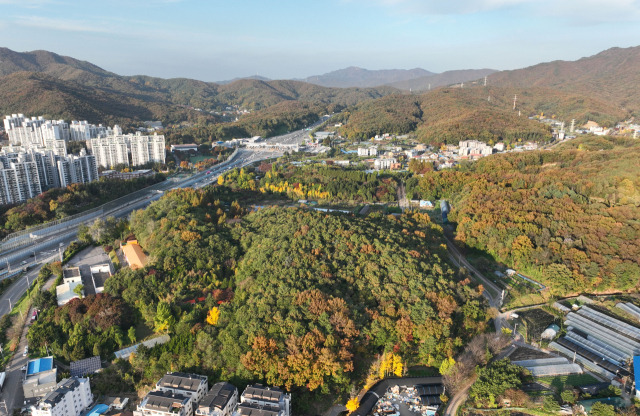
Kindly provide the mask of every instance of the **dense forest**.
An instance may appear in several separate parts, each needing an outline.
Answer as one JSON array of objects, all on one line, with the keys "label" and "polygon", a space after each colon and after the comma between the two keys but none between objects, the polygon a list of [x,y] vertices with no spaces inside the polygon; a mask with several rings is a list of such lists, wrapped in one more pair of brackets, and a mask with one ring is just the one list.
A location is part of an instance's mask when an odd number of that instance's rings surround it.
[{"label": "dense forest", "polygon": [[[453,356],[467,340],[486,329],[488,320],[480,288],[473,286],[465,275],[457,273],[446,263],[441,230],[427,215],[416,213],[399,217],[375,215],[365,218],[293,208],[270,208],[248,214],[235,204],[228,208],[217,200],[218,187],[198,191],[190,189],[172,191],[131,218],[130,229],[150,255],[150,262],[144,270],[123,269],[107,281],[106,294],[75,301],[61,308],[49,307],[43,318],[56,330],[46,333],[36,328],[29,337],[33,349],[55,344],[65,359],[77,359],[99,352],[104,356],[136,339],[136,328],[145,327],[157,333],[170,333],[172,342],[149,350],[143,348],[132,359],[112,367],[94,381],[101,391],[113,391],[152,382],[168,369],[188,369],[239,383],[261,381],[297,392],[299,414],[307,414],[308,408],[329,395],[347,396],[354,386],[360,386],[368,374],[403,373],[405,366],[420,364],[436,367]],[[116,315],[102,320],[92,319],[94,306],[119,303],[135,311],[135,323]],[[396,358],[392,370],[376,357],[385,352]],[[189,302],[202,297],[204,302]]]},{"label": "dense forest", "polygon": [[70,216],[98,206],[133,192],[165,180],[165,176],[161,174],[127,180],[102,178],[101,180],[85,184],[73,184],[65,188],[56,188],[46,191],[22,204],[14,206],[2,206],[0,212],[0,223],[3,227],[0,231],[0,237],[41,223]]},{"label": "dense forest", "polygon": [[451,198],[453,210],[448,218],[457,223],[457,242],[483,251],[498,261],[540,278],[557,295],[586,291],[626,290],[637,286],[640,278],[640,268],[636,260],[640,257],[640,206],[640,171],[636,156],[639,146],[633,139],[598,138],[579,138],[560,146],[558,150],[499,155],[462,166],[459,170],[427,173],[409,183],[413,195],[431,199]]},{"label": "dense forest", "polygon": [[263,167],[267,170],[265,174],[258,177],[254,171],[249,169],[234,170],[226,174],[220,182],[237,189],[246,189],[260,192],[264,194],[280,194],[285,195],[294,200],[309,199],[330,202],[358,203],[363,202],[388,202],[396,200],[397,182],[393,176],[379,172],[367,173],[357,169],[346,169],[322,164],[298,166],[286,163],[274,163]]}]

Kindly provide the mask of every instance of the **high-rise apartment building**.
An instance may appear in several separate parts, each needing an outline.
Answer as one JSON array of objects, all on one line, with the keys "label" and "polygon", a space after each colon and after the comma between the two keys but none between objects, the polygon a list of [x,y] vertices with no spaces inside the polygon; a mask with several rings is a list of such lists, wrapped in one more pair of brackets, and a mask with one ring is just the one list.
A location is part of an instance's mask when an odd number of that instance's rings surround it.
[{"label": "high-rise apartment building", "polygon": [[10,158],[6,156],[0,156],[0,204],[12,204],[22,202],[39,195],[42,191],[37,163],[30,161],[27,154],[21,153],[15,158]]},{"label": "high-rise apartment building", "polygon": [[165,140],[164,135],[145,136],[139,133],[135,135],[129,135],[128,138],[130,144],[132,163],[133,166],[138,166],[146,164],[150,162],[154,162],[165,163]]},{"label": "high-rise apartment building", "polygon": [[129,165],[128,149],[127,142],[124,136],[108,136],[92,139],[90,140],[92,153],[95,157],[98,165],[107,169],[110,169],[119,164]]}]

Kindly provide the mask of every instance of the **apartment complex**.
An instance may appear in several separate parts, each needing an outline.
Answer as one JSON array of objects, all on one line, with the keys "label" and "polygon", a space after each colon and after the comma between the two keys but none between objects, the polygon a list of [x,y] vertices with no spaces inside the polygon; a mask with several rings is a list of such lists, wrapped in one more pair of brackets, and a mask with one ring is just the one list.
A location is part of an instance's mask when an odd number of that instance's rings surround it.
[{"label": "apartment complex", "polygon": [[98,125],[90,124],[86,121],[72,121],[70,128],[70,139],[74,141],[88,141],[92,139],[100,136],[107,135],[107,127],[102,126],[102,124]]},{"label": "apartment complex", "polygon": [[162,377],[156,384],[156,388],[148,394],[138,406],[137,411],[133,415],[140,416],[161,416],[163,415],[192,416],[194,409],[197,404],[207,393],[208,385],[207,376],[177,372],[171,372]]},{"label": "apartment complex", "polygon": [[93,398],[91,393],[89,379],[85,378],[72,377],[59,382],[54,390],[46,394],[36,405],[31,408],[32,416],[79,416],[85,409],[91,405]]},{"label": "apartment complex", "polygon": [[42,190],[37,164],[31,160],[26,154],[19,154],[16,158],[11,158],[0,156],[0,204],[11,204],[25,201],[40,194]]},{"label": "apartment complex", "polygon": [[[155,134],[151,136],[143,135],[139,132],[135,134],[130,134],[124,135],[114,127],[113,134],[96,138],[90,140],[91,151],[96,157],[97,162],[99,166],[109,169],[119,164],[137,166],[143,165],[152,162],[165,163],[165,136]],[[131,156],[131,161],[129,158],[129,153]]]},{"label": "apartment complex", "polygon": [[134,416],[195,416],[239,416],[290,416],[290,410],[291,396],[279,389],[260,385],[247,386],[240,399],[242,403],[238,404],[238,391],[235,386],[227,382],[218,382],[207,392],[208,383],[206,376],[176,372],[171,372],[162,377],[156,384],[155,389],[147,394],[134,412]]},{"label": "apartment complex", "polygon": [[259,384],[251,386],[247,386],[243,393],[235,415],[238,416],[290,416],[290,411],[291,395],[284,392],[278,388],[270,387],[266,387]]},{"label": "apartment complex", "polygon": [[92,154],[96,157],[96,161],[99,166],[108,169],[120,164],[129,165],[128,147],[124,136],[105,136],[89,140]]},{"label": "apartment complex", "polygon": [[87,155],[85,151],[81,151],[80,155],[60,156],[51,151],[39,152],[32,149],[26,152],[9,146],[8,148],[3,148],[0,154],[0,204],[11,204],[23,202],[38,195],[47,189],[57,187],[64,187],[74,183],[87,183],[99,179],[96,161],[94,155]]},{"label": "apartment complex", "polygon": [[198,404],[195,414],[197,416],[231,416],[237,407],[238,399],[238,392],[235,386],[226,382],[217,382]]},{"label": "apartment complex", "polygon": [[175,394],[170,392],[156,391],[150,391],[145,397],[134,412],[134,416],[192,416],[192,401],[190,397],[180,394]]}]

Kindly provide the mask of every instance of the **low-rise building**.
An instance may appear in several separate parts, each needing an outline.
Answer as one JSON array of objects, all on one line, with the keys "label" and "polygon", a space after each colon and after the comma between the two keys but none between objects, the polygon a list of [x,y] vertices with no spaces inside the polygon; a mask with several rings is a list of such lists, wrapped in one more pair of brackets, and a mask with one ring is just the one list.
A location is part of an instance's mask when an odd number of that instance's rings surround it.
[{"label": "low-rise building", "polygon": [[396,163],[397,165],[397,160],[394,158],[383,158],[379,159],[374,160],[374,168],[375,170],[379,170],[392,169],[392,168]]},{"label": "low-rise building", "polygon": [[57,370],[53,365],[53,357],[38,358],[40,359],[29,360],[26,366],[26,370],[25,377],[23,381],[23,391],[25,399],[31,399],[41,397],[52,391],[56,388],[56,382]]},{"label": "low-rise building", "polygon": [[134,412],[134,416],[191,416],[193,413],[193,403],[190,397],[180,394],[176,394],[166,391],[150,391],[145,397]]},{"label": "low-rise building", "polygon": [[136,240],[128,240],[123,246],[121,243],[121,248],[127,262],[130,268],[134,270],[144,268],[148,260],[147,256],[144,252],[141,247]]},{"label": "low-rise building", "polygon": [[179,372],[170,372],[163,376],[156,384],[156,391],[170,392],[185,395],[193,399],[194,403],[198,402],[206,395],[208,388],[208,381],[206,376]]},{"label": "low-rise building", "polygon": [[111,275],[111,266],[108,264],[100,264],[102,265],[91,266],[90,269],[92,281],[96,295],[104,291],[104,285],[106,281]]},{"label": "low-rise building", "polygon": [[371,146],[369,147],[359,147],[358,150],[358,156],[361,157],[374,157],[378,155],[378,150],[377,146]]},{"label": "low-rise building", "polygon": [[92,403],[93,399],[88,378],[82,378],[72,377],[63,380],[59,383],[54,390],[46,394],[36,405],[31,408],[32,412],[32,416],[78,416]]},{"label": "low-rise building", "polygon": [[231,416],[234,412],[238,403],[238,392],[235,386],[226,382],[217,382],[198,404],[195,414],[197,416]]},{"label": "low-rise building", "polygon": [[242,395],[235,416],[290,416],[290,411],[291,395],[286,393],[279,388],[271,387],[266,387],[259,384],[251,386],[247,386]]},{"label": "low-rise building", "polygon": [[[73,299],[80,297],[77,291],[77,287],[82,286],[82,280],[80,274],[79,268],[75,267],[76,268],[70,268],[63,271],[63,284],[56,287],[56,294],[58,306],[63,306]],[[84,291],[80,289],[80,294],[84,297]]]}]

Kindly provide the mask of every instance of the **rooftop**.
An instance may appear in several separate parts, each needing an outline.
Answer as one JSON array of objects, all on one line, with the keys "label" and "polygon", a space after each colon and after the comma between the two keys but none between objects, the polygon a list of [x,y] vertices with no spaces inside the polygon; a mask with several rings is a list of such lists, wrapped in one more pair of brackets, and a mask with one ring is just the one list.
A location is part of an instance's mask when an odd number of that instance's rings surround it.
[{"label": "rooftop", "polygon": [[78,267],[71,267],[63,269],[63,278],[74,278],[78,277],[79,278],[81,276],[80,271]]},{"label": "rooftop", "polygon": [[150,391],[139,406],[149,410],[164,412],[178,413],[174,409],[178,409],[185,406],[190,399],[184,395],[158,391]]},{"label": "rooftop", "polygon": [[243,403],[238,406],[238,413],[242,416],[277,416],[281,413],[279,407],[273,406],[260,406],[253,404],[247,403]]},{"label": "rooftop", "polygon": [[64,305],[73,299],[79,297],[74,291],[75,287],[83,285],[81,281],[65,283],[56,287],[56,292],[57,302],[59,306]]},{"label": "rooftop", "polygon": [[37,373],[51,370],[53,367],[53,357],[43,357],[45,358],[40,358],[29,361],[27,367],[27,376],[32,375]]},{"label": "rooftop", "polygon": [[126,243],[126,245],[122,246],[122,250],[129,264],[131,269],[136,269],[143,268],[146,264],[148,259],[146,253],[145,255],[140,245],[135,241],[130,241]]},{"label": "rooftop", "polygon": [[284,392],[278,388],[272,387],[266,387],[258,384],[251,386],[247,386],[242,395],[243,398],[248,399],[254,400],[267,401],[271,402],[278,403],[283,396]]},{"label": "rooftop", "polygon": [[217,382],[199,403],[199,408],[214,408],[222,410],[227,406],[233,395],[237,391],[236,387],[229,383],[225,382]]},{"label": "rooftop", "polygon": [[156,385],[159,388],[171,388],[185,391],[194,392],[198,391],[199,387],[203,381],[207,384],[207,377],[195,374],[190,374],[178,372],[171,373],[168,373],[161,378]]}]

